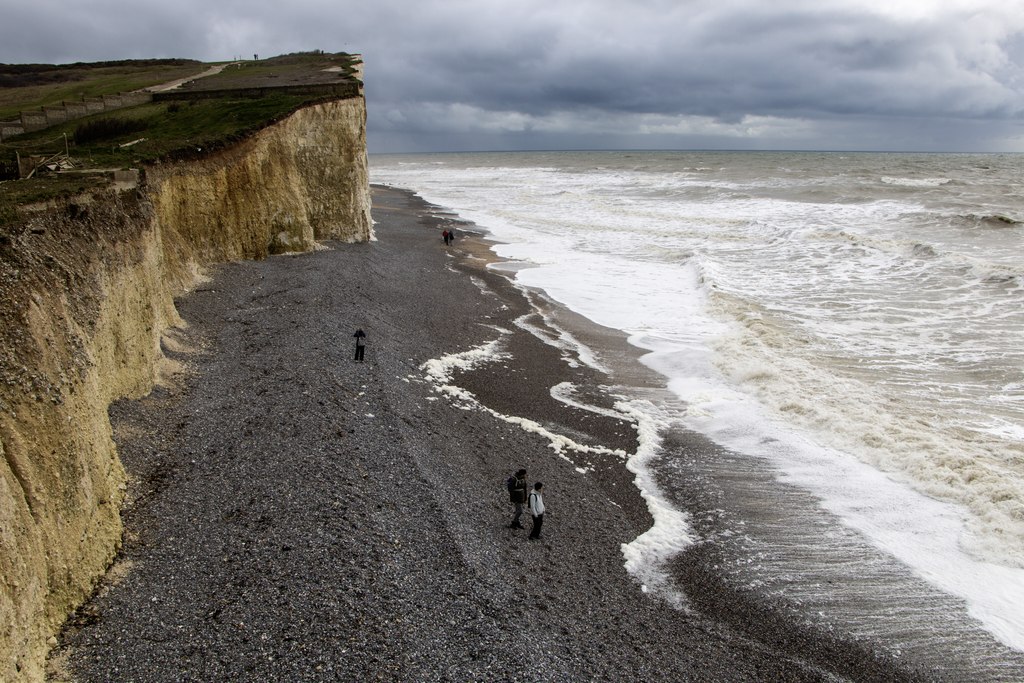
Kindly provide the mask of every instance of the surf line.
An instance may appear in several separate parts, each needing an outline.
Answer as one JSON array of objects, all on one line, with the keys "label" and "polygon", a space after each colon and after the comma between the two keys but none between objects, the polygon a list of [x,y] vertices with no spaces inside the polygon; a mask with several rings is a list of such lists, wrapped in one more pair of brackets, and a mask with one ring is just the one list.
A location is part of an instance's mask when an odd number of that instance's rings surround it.
[{"label": "surf line", "polygon": [[626,571],[638,581],[641,591],[655,593],[677,608],[686,609],[688,601],[682,592],[672,587],[669,575],[664,568],[669,559],[695,543],[688,513],[673,508],[660,491],[649,468],[650,462],[661,452],[661,432],[669,427],[669,421],[658,418],[656,408],[647,401],[622,399],[614,404],[614,411],[584,405],[570,399],[564,383],[550,389],[553,397],[573,406],[611,415],[635,423],[638,434],[638,450],[633,455],[621,449],[585,445],[550,430],[531,419],[501,413],[481,403],[472,392],[453,384],[452,377],[455,371],[470,371],[485,364],[510,358],[511,354],[502,350],[504,338],[513,333],[509,330],[493,326],[501,334],[498,338],[466,351],[445,355],[422,363],[420,367],[435,392],[445,395],[460,409],[484,411],[501,420],[548,439],[550,448],[583,476],[589,471],[577,465],[564,451],[570,450],[582,453],[614,456],[624,460],[627,468],[634,476],[634,482],[646,504],[654,522],[652,527],[632,541],[620,545]]},{"label": "surf line", "polygon": [[502,350],[504,337],[512,333],[508,330],[495,327],[502,334],[499,338],[464,352],[446,355],[427,361],[420,366],[436,392],[444,394],[454,400],[457,408],[482,410],[505,422],[517,425],[525,431],[537,434],[547,439],[553,451],[576,468],[579,473],[586,473],[585,469],[580,467],[566,454],[566,450],[589,454],[610,455],[625,459],[630,456],[624,450],[581,444],[566,436],[552,431],[535,421],[527,418],[503,414],[481,403],[473,393],[452,383],[453,371],[468,371],[488,363],[508,359],[512,355]]}]

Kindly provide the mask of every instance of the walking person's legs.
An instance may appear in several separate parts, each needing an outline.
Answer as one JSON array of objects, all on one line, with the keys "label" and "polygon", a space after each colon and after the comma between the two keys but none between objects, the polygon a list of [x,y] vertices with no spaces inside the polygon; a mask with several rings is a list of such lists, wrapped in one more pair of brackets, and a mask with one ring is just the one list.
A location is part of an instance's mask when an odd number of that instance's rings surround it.
[{"label": "walking person's legs", "polygon": [[521,523],[521,516],[523,511],[524,505],[517,501],[514,505],[514,516],[509,528],[520,529],[524,528]]},{"label": "walking person's legs", "polygon": [[529,539],[536,541],[541,538],[541,528],[544,524],[544,515],[541,514],[534,517],[534,528],[530,529],[529,534]]}]

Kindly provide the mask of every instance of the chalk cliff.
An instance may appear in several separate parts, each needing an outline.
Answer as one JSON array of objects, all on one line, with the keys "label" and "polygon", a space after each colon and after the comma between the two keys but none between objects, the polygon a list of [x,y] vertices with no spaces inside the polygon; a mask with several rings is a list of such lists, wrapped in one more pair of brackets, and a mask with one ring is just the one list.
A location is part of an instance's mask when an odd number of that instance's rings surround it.
[{"label": "chalk cliff", "polygon": [[166,367],[161,345],[179,321],[173,298],[191,288],[206,265],[312,248],[318,240],[366,241],[372,237],[365,137],[365,102],[359,97],[308,106],[234,146],[182,162],[149,166],[138,188],[68,201],[37,212],[9,236],[0,237],[0,623],[0,680],[43,680],[46,653],[67,615],[88,597],[118,550],[121,536],[120,508],[126,491],[126,476],[115,451],[107,409],[112,400],[148,394]]}]

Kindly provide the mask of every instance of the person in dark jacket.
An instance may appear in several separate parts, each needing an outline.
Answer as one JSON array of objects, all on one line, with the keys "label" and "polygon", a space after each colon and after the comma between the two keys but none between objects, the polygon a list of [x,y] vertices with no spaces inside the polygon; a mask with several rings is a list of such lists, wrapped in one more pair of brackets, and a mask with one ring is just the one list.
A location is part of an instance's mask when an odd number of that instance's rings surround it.
[{"label": "person in dark jacket", "polygon": [[520,469],[510,479],[508,487],[510,496],[510,501],[514,506],[514,516],[509,528],[516,529],[522,529],[524,528],[520,521],[527,496],[526,469]]},{"label": "person in dark jacket", "polygon": [[361,362],[364,360],[365,340],[366,335],[360,327],[353,335],[356,340],[355,356],[354,360]]}]

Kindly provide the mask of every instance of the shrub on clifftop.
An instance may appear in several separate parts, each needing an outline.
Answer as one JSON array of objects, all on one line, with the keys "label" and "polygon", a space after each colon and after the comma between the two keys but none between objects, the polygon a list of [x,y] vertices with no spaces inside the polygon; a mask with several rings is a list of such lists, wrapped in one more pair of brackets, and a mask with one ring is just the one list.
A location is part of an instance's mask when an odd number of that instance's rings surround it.
[{"label": "shrub on clifftop", "polygon": [[89,121],[77,126],[73,134],[74,141],[79,145],[102,140],[107,140],[144,130],[149,126],[145,120],[138,119],[102,118]]}]

